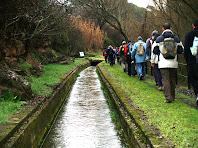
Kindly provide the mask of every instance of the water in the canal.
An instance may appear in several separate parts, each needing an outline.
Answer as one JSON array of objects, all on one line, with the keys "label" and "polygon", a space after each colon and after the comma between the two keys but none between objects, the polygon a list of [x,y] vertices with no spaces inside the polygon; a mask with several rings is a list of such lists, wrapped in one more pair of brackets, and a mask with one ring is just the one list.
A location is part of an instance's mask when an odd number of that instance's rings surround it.
[{"label": "water in the canal", "polygon": [[110,111],[107,104],[103,93],[101,89],[101,85],[97,75],[95,67],[91,66],[81,72],[71,91],[67,102],[62,109],[50,131],[42,146],[44,148],[66,148],[64,147],[71,148],[121,148],[122,146],[121,141],[115,129],[110,116]]}]

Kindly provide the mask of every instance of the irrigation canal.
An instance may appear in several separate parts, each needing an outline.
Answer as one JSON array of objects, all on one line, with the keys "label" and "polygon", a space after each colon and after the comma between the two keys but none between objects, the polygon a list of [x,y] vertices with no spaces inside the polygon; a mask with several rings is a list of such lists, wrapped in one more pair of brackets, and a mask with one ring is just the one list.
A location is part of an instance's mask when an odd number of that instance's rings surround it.
[{"label": "irrigation canal", "polygon": [[65,147],[70,148],[120,148],[124,147],[122,144],[121,139],[118,135],[114,125],[111,120],[110,114],[110,110],[106,101],[105,97],[101,88],[101,84],[98,78],[96,71],[96,67],[92,66],[82,71],[76,81],[69,95],[65,104],[64,104],[44,141],[41,148],[61,148]]}]

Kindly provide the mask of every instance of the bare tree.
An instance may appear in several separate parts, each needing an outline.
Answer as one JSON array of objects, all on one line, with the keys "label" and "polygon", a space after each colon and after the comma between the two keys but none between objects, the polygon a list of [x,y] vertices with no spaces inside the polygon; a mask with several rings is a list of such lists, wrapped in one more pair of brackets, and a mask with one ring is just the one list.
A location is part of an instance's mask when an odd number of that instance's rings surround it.
[{"label": "bare tree", "polygon": [[[1,1],[0,10],[2,12],[6,11],[6,13],[2,13],[5,15],[0,15],[1,19],[0,23],[2,26],[1,30],[0,30],[2,34],[1,39],[1,41],[5,43],[8,42],[4,40],[10,40],[14,39],[19,40],[23,42],[25,46],[25,56],[29,53],[32,46],[40,45],[45,41],[49,39],[49,37],[60,33],[67,26],[61,25],[61,21],[62,23],[66,17],[66,10],[67,4],[65,0],[65,3],[64,3],[57,0],[42,0],[44,1],[36,0],[27,0],[29,1],[22,0],[18,0],[15,4],[14,0],[12,0],[8,2],[6,1]],[[2,43],[1,46],[3,45]]]},{"label": "bare tree", "polygon": [[[121,1],[115,1],[109,0],[103,1],[105,0],[72,0],[72,3],[77,7],[83,8],[88,14],[97,19],[99,23],[101,28],[106,23],[107,23],[119,32],[125,39],[126,40],[128,40],[128,38],[126,34],[123,30],[123,27],[120,20],[120,17],[116,17],[114,12],[118,11],[117,10],[115,6],[119,6],[114,3],[117,3]],[[127,4],[127,0],[122,1],[120,4]]]}]

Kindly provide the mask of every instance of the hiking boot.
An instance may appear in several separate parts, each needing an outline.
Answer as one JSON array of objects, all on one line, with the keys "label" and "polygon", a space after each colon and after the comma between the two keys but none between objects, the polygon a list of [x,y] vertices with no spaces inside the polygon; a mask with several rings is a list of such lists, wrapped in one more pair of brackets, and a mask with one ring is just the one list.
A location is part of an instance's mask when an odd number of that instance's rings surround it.
[{"label": "hiking boot", "polygon": [[159,91],[163,91],[163,88],[161,87],[158,88]]},{"label": "hiking boot", "polygon": [[167,100],[163,101],[166,103],[171,103],[173,101]]}]

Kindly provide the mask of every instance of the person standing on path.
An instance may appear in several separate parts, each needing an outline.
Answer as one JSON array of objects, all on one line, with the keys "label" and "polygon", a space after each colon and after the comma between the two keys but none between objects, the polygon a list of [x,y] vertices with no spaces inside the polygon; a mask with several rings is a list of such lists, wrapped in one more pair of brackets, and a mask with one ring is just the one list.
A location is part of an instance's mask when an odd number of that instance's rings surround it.
[{"label": "person standing on path", "polygon": [[110,66],[113,66],[113,63],[115,51],[114,51],[112,46],[109,46],[107,50],[107,54],[109,58]]},{"label": "person standing on path", "polygon": [[103,49],[103,56],[105,57],[105,61],[107,64],[107,54],[106,49]]},{"label": "person standing on path", "polygon": [[123,40],[122,44],[119,49],[120,57],[120,63],[125,73],[127,70],[127,65],[125,60],[125,56],[124,52],[127,45],[125,40],[124,42]]},{"label": "person standing on path", "polygon": [[[152,33],[152,36],[151,37],[147,39],[146,44],[146,48],[147,60],[151,59],[152,54],[153,56],[152,50],[153,44],[156,39],[156,35],[160,34],[157,32],[159,31],[154,30]],[[156,85],[160,85],[158,83],[158,73],[157,68],[158,64],[153,64],[152,66],[152,62],[155,63],[155,62],[151,60],[151,72],[154,76],[156,84]]]},{"label": "person standing on path", "polygon": [[[186,36],[185,38],[184,47],[184,57],[188,66],[188,77],[191,84],[193,88],[194,92],[196,96],[196,103],[198,107],[198,53],[194,55],[192,53],[190,49],[191,48],[193,48],[194,39],[198,38],[198,20],[195,20],[193,24],[192,23],[193,30],[189,31]],[[195,47],[195,51],[196,49],[197,51],[198,47]],[[197,41],[197,46],[198,44],[198,39]]]},{"label": "person standing on path", "polygon": [[165,101],[166,103],[170,103],[175,100],[175,96],[176,80],[176,74],[178,66],[178,58],[177,54],[181,54],[183,51],[183,46],[180,40],[177,36],[173,34],[170,24],[166,23],[163,26],[163,32],[156,40],[156,45],[154,48],[153,53],[158,55],[158,65],[160,69],[160,71],[162,75],[162,81],[164,88],[164,92],[166,100]]},{"label": "person standing on path", "polygon": [[151,47],[151,57],[150,61],[151,63],[151,67],[153,67],[153,69],[156,85],[160,86],[158,88],[159,91],[162,91],[163,90],[162,86],[163,86],[162,82],[162,78],[160,70],[158,67],[158,55],[154,54],[153,51],[153,50],[156,45],[156,39],[159,35],[159,33],[156,33],[153,39],[153,43]]},{"label": "person standing on path", "polygon": [[143,80],[145,76],[145,71],[146,55],[146,47],[145,49],[146,45],[144,41],[143,43],[143,40],[141,36],[138,37],[138,42],[135,43],[133,47],[133,49],[131,55],[132,62],[133,64],[135,59],[137,65],[137,69],[140,81],[141,80]]},{"label": "person standing on path", "polygon": [[128,75],[131,76],[131,71],[132,73],[131,68],[131,53],[133,46],[132,42],[129,40],[127,46],[125,48],[125,52],[124,50],[125,54],[125,59],[128,65],[128,69],[127,72],[128,70]]}]

